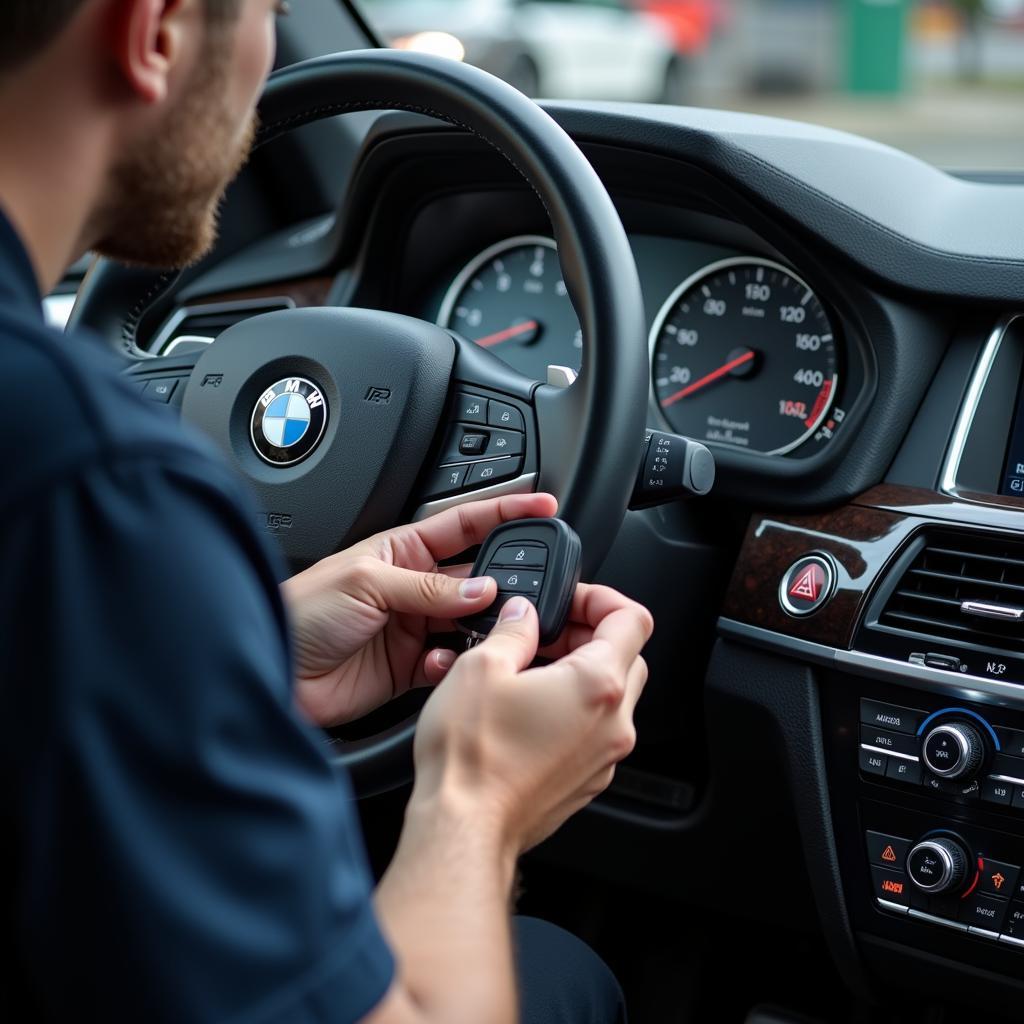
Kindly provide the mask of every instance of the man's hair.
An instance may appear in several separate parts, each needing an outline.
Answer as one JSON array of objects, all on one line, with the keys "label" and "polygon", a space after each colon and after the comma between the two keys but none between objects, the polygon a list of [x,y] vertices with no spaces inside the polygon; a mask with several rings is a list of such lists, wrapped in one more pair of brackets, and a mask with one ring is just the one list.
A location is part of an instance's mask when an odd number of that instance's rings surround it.
[{"label": "man's hair", "polygon": [[[52,42],[71,19],[89,0],[0,0],[0,75],[26,63]],[[234,17],[243,0],[204,0],[208,16],[216,21]]]}]

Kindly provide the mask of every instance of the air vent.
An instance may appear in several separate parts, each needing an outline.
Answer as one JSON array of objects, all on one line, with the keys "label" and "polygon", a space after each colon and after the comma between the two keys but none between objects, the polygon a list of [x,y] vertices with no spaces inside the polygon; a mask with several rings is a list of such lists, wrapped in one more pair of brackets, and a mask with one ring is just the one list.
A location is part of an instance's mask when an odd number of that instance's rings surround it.
[{"label": "air vent", "polygon": [[255,316],[270,312],[292,308],[296,305],[291,298],[283,296],[233,302],[213,303],[182,307],[174,312],[156,335],[150,349],[156,354],[164,355],[185,350],[185,346],[199,346],[210,343],[235,324]]},{"label": "air vent", "polygon": [[911,632],[916,635],[1024,653],[1024,541],[985,535],[971,535],[951,532],[930,534],[888,598],[877,621],[879,626]]}]

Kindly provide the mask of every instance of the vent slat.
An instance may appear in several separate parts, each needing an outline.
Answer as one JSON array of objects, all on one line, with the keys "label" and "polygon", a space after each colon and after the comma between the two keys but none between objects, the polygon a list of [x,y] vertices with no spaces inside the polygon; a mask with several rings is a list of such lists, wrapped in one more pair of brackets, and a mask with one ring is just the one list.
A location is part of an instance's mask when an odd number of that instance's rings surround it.
[{"label": "vent slat", "polygon": [[878,619],[878,625],[930,639],[966,642],[1024,653],[1024,624],[991,620],[961,613],[961,601],[970,600],[1019,606],[1024,598],[1024,541],[979,534],[975,536],[936,533],[930,535],[927,544],[920,550],[891,593]]},{"label": "vent slat", "polygon": [[294,308],[295,304],[291,299],[283,296],[278,298],[271,298],[225,303],[213,303],[185,308],[183,317],[179,311],[177,319],[172,318],[158,334],[154,342],[162,353],[179,337],[207,337],[215,339],[232,327],[243,321],[262,314]]}]

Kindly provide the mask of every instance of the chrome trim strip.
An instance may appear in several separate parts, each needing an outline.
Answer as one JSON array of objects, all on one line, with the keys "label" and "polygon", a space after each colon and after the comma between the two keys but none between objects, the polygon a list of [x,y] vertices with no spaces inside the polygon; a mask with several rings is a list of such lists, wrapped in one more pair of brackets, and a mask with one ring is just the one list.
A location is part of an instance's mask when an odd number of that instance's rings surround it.
[{"label": "chrome trim strip", "polygon": [[1004,934],[999,934],[999,942],[1015,946],[1019,948],[1024,948],[1024,939],[1018,938]]},{"label": "chrome trim strip", "polygon": [[996,325],[986,342],[974,371],[958,417],[940,479],[939,491],[957,498],[957,476],[968,437],[995,359],[1004,338],[1011,324],[1023,314],[1015,313],[1001,319]]},{"label": "chrome trim strip", "polygon": [[907,914],[909,909],[908,907],[877,897],[876,898],[876,902],[879,907],[888,911],[903,914]]},{"label": "chrome trim strip", "polygon": [[173,340],[166,348],[162,355],[167,356],[171,355],[180,345],[191,343],[200,343],[209,346],[215,341],[215,338],[207,336],[191,335],[181,335]]},{"label": "chrome trim strip", "polygon": [[722,636],[777,653],[826,667],[898,682],[919,689],[953,695],[962,700],[1024,708],[1024,685],[918,666],[888,658],[856,651],[839,650],[828,646],[780,634],[723,617],[718,620],[718,630]]},{"label": "chrome trim strip", "polygon": [[920,763],[920,758],[913,755],[908,755],[885,748],[879,747],[864,743],[860,744],[861,749],[886,755],[917,763]]},{"label": "chrome trim strip", "polygon": [[979,616],[999,621],[1020,622],[1024,617],[1024,608],[1012,606],[994,604],[980,601],[966,600],[961,602],[960,609],[962,614]]},{"label": "chrome trim strip", "polygon": [[197,303],[180,307],[171,314],[161,327],[149,345],[148,352],[153,355],[166,355],[161,350],[184,320],[193,315],[228,313],[250,309],[255,310],[254,316],[263,311],[270,311],[283,305],[290,310],[297,306],[290,296],[282,296],[258,298],[217,303]]},{"label": "chrome trim strip", "polygon": [[986,778],[995,781],[1004,782],[1017,785],[1024,786],[1024,779],[1003,775],[991,775]]},{"label": "chrome trim strip", "polygon": [[968,925],[945,918],[939,917],[913,908],[909,908],[908,915],[919,920],[949,928],[958,931],[966,933],[969,929]]},{"label": "chrome trim strip", "polygon": [[413,515],[412,521],[416,522],[467,502],[513,494],[532,493],[535,489],[537,473],[531,472],[509,481],[498,483],[486,488],[453,495],[422,504]]},{"label": "chrome trim strip", "polygon": [[997,932],[975,926],[969,926],[968,929],[969,934],[978,937],[980,937],[994,941],[998,940],[1000,936]]}]

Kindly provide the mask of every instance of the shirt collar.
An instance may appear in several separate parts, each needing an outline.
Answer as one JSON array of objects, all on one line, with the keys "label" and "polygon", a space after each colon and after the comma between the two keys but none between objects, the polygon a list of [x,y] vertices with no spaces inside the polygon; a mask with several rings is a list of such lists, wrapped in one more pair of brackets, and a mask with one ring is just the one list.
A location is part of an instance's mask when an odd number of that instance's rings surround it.
[{"label": "shirt collar", "polygon": [[0,298],[37,311],[42,319],[42,298],[34,269],[26,249],[15,229],[4,213],[0,209]]}]

